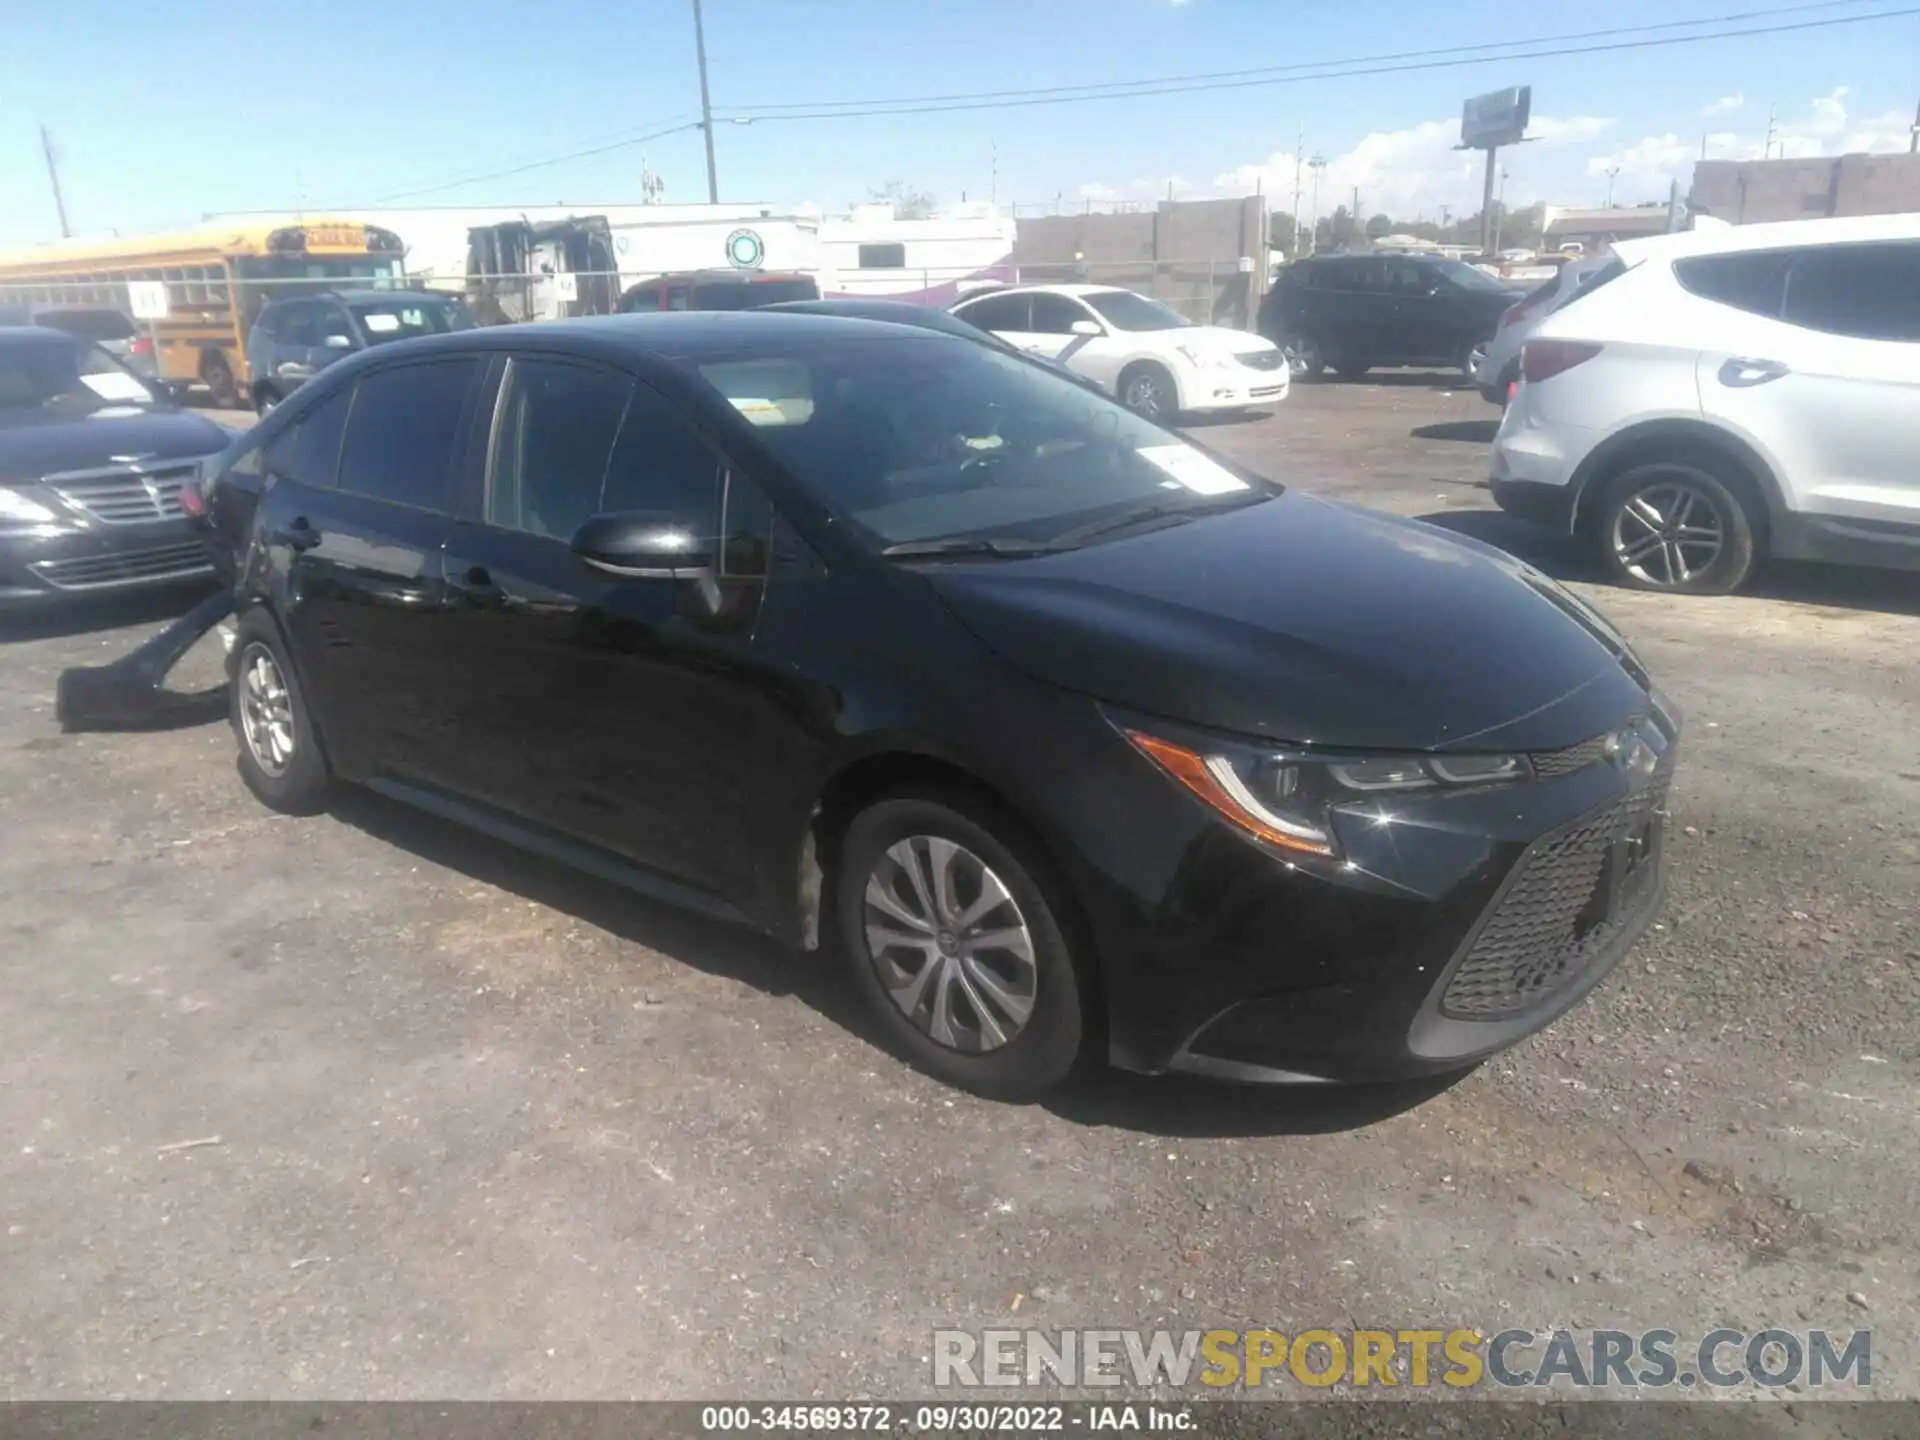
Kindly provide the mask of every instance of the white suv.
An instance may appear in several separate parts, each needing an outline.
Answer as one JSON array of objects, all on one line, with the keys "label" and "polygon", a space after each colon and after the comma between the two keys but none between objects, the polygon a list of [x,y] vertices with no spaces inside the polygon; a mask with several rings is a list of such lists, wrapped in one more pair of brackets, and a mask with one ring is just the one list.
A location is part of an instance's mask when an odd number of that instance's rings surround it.
[{"label": "white suv", "polygon": [[1494,442],[1490,488],[1502,508],[1582,537],[1618,582],[1643,589],[1722,594],[1742,584],[1763,556],[1920,569],[1920,214],[1705,229],[1617,245],[1614,259],[1524,344],[1519,385]]},{"label": "white suv", "polygon": [[1162,303],[1122,288],[1085,284],[1008,287],[973,296],[952,307],[952,313],[1026,351],[1054,360],[1095,382],[1138,414],[1167,421],[1178,414],[1242,409],[1279,402],[1288,394],[1291,376],[1283,353],[1269,340],[1248,332],[1194,323]]}]

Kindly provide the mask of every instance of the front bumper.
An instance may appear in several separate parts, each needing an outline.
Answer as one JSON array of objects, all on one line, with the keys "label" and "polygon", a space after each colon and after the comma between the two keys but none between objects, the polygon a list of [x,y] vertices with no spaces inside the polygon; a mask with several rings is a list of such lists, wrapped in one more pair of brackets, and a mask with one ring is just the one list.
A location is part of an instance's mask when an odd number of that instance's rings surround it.
[{"label": "front bumper", "polygon": [[1284,400],[1290,392],[1291,376],[1289,368],[1283,363],[1278,369],[1268,370],[1242,366],[1196,368],[1189,366],[1178,377],[1181,411],[1188,413],[1203,413],[1244,409],[1276,404]]},{"label": "front bumper", "polygon": [[215,577],[204,534],[183,519],[140,525],[97,526],[0,537],[0,605],[24,605],[77,599],[86,596],[201,582]]},{"label": "front bumper", "polygon": [[1132,917],[1132,935],[1102,935],[1112,1061],[1124,1068],[1270,1082],[1367,1082],[1440,1074],[1473,1064],[1547,1025],[1595,987],[1652,923],[1663,901],[1665,804],[1679,721],[1652,696],[1639,724],[1661,747],[1652,772],[1631,777],[1608,759],[1596,740],[1536,760],[1544,777],[1522,785],[1394,803],[1391,816],[1341,815],[1344,862],[1292,864],[1215,824],[1192,836],[1155,914]]}]

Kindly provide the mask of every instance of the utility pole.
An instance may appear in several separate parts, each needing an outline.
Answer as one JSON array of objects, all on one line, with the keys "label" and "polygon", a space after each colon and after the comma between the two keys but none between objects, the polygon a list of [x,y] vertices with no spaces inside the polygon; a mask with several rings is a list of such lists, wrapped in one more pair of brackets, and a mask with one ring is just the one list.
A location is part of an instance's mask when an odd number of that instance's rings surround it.
[{"label": "utility pole", "polygon": [[710,203],[718,204],[714,138],[711,110],[701,0],[693,0],[693,13],[695,28],[702,118],[701,127],[704,135],[706,165]]},{"label": "utility pole", "polygon": [[1328,163],[1323,155],[1317,154],[1309,159],[1308,164],[1312,177],[1312,185],[1309,222],[1310,252],[1317,250],[1317,232],[1320,179]]},{"label": "utility pole", "polygon": [[1608,184],[1605,207],[1611,209],[1614,203],[1614,188],[1616,178],[1620,172],[1621,167],[1614,165],[1607,169]]},{"label": "utility pole", "polygon": [[40,138],[57,213],[62,238],[71,238],[71,232],[64,203],[53,145],[47,128],[43,123],[40,127]]},{"label": "utility pole", "polygon": [[1920,102],[1917,102],[1916,107],[1914,123],[1910,132],[1910,138],[1909,153],[1920,153]]},{"label": "utility pole", "polygon": [[1763,159],[1771,159],[1776,127],[1776,107],[1770,104],[1767,129],[1763,146]]},{"label": "utility pole", "polygon": [[1293,233],[1289,259],[1297,259],[1300,253],[1301,218],[1300,205],[1302,190],[1302,169],[1304,161],[1304,126],[1301,125],[1296,142],[1296,159],[1292,207]]},{"label": "utility pole", "polygon": [[990,139],[990,203],[997,205],[997,138]]},{"label": "utility pole", "polygon": [[1496,254],[1498,241],[1498,229],[1494,211],[1494,196],[1497,147],[1489,146],[1486,153],[1481,220],[1481,241],[1483,254]]}]

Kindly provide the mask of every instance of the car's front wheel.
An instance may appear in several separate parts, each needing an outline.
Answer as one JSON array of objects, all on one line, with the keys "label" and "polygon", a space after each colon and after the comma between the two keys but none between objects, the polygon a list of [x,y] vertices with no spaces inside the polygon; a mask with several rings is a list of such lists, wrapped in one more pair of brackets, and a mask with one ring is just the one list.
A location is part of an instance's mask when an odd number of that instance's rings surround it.
[{"label": "car's front wheel", "polygon": [[1146,418],[1160,420],[1171,420],[1178,409],[1178,395],[1172,375],[1162,366],[1148,362],[1138,362],[1121,373],[1117,387],[1118,397],[1127,408]]},{"label": "car's front wheel", "polygon": [[276,626],[265,612],[256,609],[239,620],[231,649],[231,721],[239,742],[238,766],[247,785],[267,806],[287,814],[310,814],[324,807],[329,783],[329,769],[320,749],[305,698]]},{"label": "car's front wheel", "polygon": [[965,797],[928,792],[893,794],[869,806],[853,819],[838,850],[836,908],[840,940],[857,987],[894,1044],[921,1068],[958,1087],[1009,1101],[1033,1099],[1065,1078],[1081,1058],[1086,1032],[1084,987],[1063,925],[1065,905],[1044,861],[1016,825]]},{"label": "car's front wheel", "polygon": [[1326,363],[1324,354],[1318,341],[1308,337],[1300,336],[1287,340],[1282,347],[1293,379],[1304,381],[1318,380],[1324,371]]},{"label": "car's front wheel", "polygon": [[1634,588],[1692,594],[1725,594],[1739,587],[1752,573],[1757,559],[1754,521],[1725,478],[1694,460],[1663,460],[1634,465],[1611,478],[1603,487],[1589,524],[1602,565],[1615,582]]}]

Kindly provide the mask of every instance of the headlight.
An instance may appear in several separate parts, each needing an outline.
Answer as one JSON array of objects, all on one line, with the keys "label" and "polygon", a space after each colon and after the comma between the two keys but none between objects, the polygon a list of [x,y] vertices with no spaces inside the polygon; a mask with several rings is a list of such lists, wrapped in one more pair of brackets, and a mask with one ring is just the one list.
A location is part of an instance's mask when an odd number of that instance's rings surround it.
[{"label": "headlight", "polygon": [[15,531],[58,523],[60,517],[52,510],[17,490],[0,486],[0,530]]},{"label": "headlight", "polygon": [[1337,851],[1331,816],[1337,806],[1384,792],[1450,790],[1515,782],[1532,778],[1531,762],[1521,754],[1485,754],[1323,757],[1218,742],[1199,749],[1136,729],[1122,727],[1127,739],[1157,766],[1240,831],[1277,848],[1315,856],[1334,856]]}]

